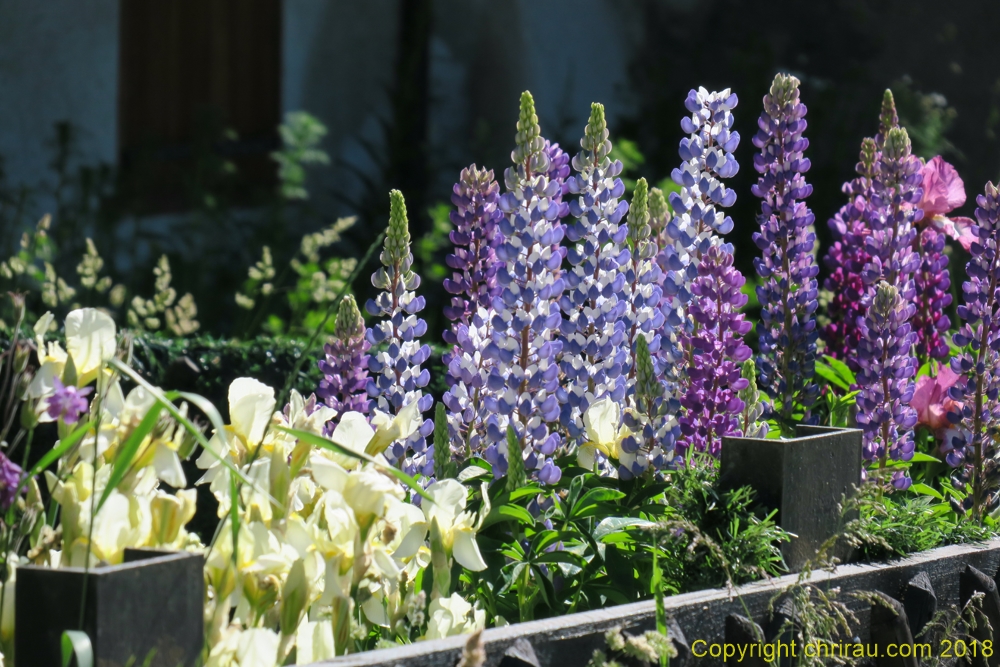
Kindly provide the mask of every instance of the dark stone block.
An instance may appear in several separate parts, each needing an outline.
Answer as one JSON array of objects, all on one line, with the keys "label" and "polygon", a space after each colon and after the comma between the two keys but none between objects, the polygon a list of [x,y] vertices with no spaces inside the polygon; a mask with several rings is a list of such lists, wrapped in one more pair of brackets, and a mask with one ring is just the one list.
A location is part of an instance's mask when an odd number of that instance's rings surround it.
[{"label": "dark stone block", "polygon": [[[901,646],[913,646],[913,639],[903,604],[888,595],[877,593],[880,600],[871,602],[870,631],[871,643],[878,646],[878,656],[875,661],[876,667],[918,667],[918,662],[911,649],[909,657],[899,657],[906,650],[900,650]],[[889,657],[890,647],[897,657]]]},{"label": "dark stone block", "polygon": [[[963,605],[967,603],[975,593],[983,593],[981,609],[989,621],[990,626],[995,629],[1000,627],[1000,598],[995,580],[971,565],[967,565],[965,569],[960,576],[960,600]],[[1000,651],[994,651],[992,656],[988,658],[980,656],[970,659],[970,663],[975,667],[982,667],[986,665],[993,667],[1000,665]],[[979,622],[970,633],[975,639],[981,642],[994,639],[993,635],[983,622]]]},{"label": "dark stone block", "polygon": [[[741,659],[739,654],[733,656],[726,661],[726,665],[740,665],[744,667],[768,667],[768,662],[764,660],[761,648],[764,635],[762,629],[752,620],[737,614],[731,614],[726,617],[725,624],[725,642],[736,647],[746,647],[746,656]],[[756,646],[755,653],[750,656],[751,646]]]},{"label": "dark stone block", "polygon": [[15,607],[15,650],[18,664],[36,667],[61,667],[60,640],[63,631],[79,629],[80,602],[85,590],[83,631],[90,637],[94,650],[95,663],[101,667],[125,667],[133,657],[139,665],[155,650],[149,667],[173,667],[195,665],[203,646],[203,613],[204,591],[203,558],[196,554],[127,548],[123,564],[92,568],[85,577],[83,568],[52,569],[34,566],[18,567]]},{"label": "dark stone block", "polygon": [[[793,571],[799,570],[838,529],[841,519],[839,506],[845,496],[849,497],[861,480],[862,439],[860,430],[807,426],[797,426],[797,437],[790,439],[723,438],[720,483],[723,489],[752,486],[763,504],[779,511],[778,520],[782,528],[797,536],[781,549],[786,562]],[[849,554],[849,548],[840,544],[833,554],[844,560]]]},{"label": "dark stone block", "polygon": [[520,638],[515,641],[513,645],[505,651],[504,656],[498,667],[540,667],[539,661],[530,642],[524,638]]},{"label": "dark stone block", "polygon": [[919,637],[921,632],[937,611],[937,597],[934,591],[929,575],[925,571],[921,571],[908,582],[904,593],[903,602],[911,633],[914,638]]},{"label": "dark stone block", "polygon": [[677,656],[671,660],[672,667],[686,667],[690,664],[691,658],[691,651],[690,646],[681,628],[674,617],[670,616],[667,624],[668,636],[677,652]]}]

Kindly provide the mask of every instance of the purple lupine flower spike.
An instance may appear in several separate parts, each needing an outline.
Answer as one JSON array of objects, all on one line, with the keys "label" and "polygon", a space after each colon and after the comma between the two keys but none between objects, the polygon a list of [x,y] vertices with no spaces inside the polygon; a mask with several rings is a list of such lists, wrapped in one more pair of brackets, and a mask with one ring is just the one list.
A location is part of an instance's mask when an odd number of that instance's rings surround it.
[{"label": "purple lupine flower spike", "polygon": [[611,149],[603,106],[595,103],[581,143],[583,149],[573,160],[573,167],[578,173],[567,182],[573,196],[568,205],[574,220],[566,226],[566,237],[570,244],[567,257],[573,269],[563,274],[567,287],[559,302],[564,315],[561,325],[562,355],[561,365],[566,384],[559,391],[563,423],[572,438],[583,432],[582,416],[593,401],[606,396],[619,403],[625,398],[628,351],[625,315],[628,303],[618,297],[625,288],[626,276],[622,269],[630,260],[629,250],[624,246],[628,229],[622,222],[629,205],[620,199],[625,189],[620,177],[622,162],[608,158]]},{"label": "purple lupine flower spike", "polygon": [[[452,277],[444,279],[444,287],[453,297],[450,304],[443,309],[448,320],[468,325],[477,307],[488,308],[492,299],[497,294],[495,245],[501,240],[496,227],[503,214],[498,208],[499,188],[491,170],[479,169],[472,165],[462,170],[459,182],[455,184],[451,199],[456,208],[449,216],[455,228],[448,234],[455,251],[446,257],[446,263],[453,271]],[[445,341],[452,345],[456,344],[455,325],[444,333]]]},{"label": "purple lupine flower spike", "polygon": [[339,305],[334,334],[331,340],[325,347],[325,359],[319,361],[319,368],[325,374],[316,391],[317,395],[329,407],[337,411],[338,416],[350,411],[366,414],[369,410],[370,402],[367,391],[369,358],[367,353],[372,345],[365,338],[366,327],[353,295],[346,295]]},{"label": "purple lupine flower spike", "polygon": [[676,447],[677,454],[683,457],[689,449],[710,452],[714,457],[720,454],[722,436],[741,434],[741,416],[745,406],[738,393],[750,384],[741,374],[741,364],[751,356],[751,349],[741,339],[753,327],[739,311],[749,298],[741,291],[746,279],[733,266],[732,247],[728,244],[712,245],[698,263],[698,276],[691,286],[693,297],[689,307],[690,315],[697,326],[697,332],[684,334],[684,344],[691,349],[692,358],[687,370],[689,386],[679,402],[686,410],[679,420],[682,435]]},{"label": "purple lupine flower spike", "polygon": [[565,285],[558,274],[566,251],[560,245],[564,232],[559,222],[561,185],[548,177],[551,165],[540,130],[531,95],[526,91],[521,97],[515,149],[512,154],[514,165],[504,172],[507,191],[500,199],[500,208],[506,215],[499,225],[505,241],[497,246],[499,295],[494,298],[491,339],[484,352],[492,361],[484,404],[490,415],[487,421],[487,435],[491,442],[484,454],[498,476],[507,470],[507,427],[512,426],[523,453],[525,470],[543,483],[556,483],[562,474],[551,458],[562,443],[559,432],[549,429],[559,420],[560,406],[556,396],[559,380],[556,359],[562,346],[556,335],[562,319],[557,304]]},{"label": "purple lupine flower spike", "polygon": [[86,398],[93,390],[92,386],[80,389],[73,385],[64,385],[57,376],[53,379],[54,393],[47,398],[47,413],[50,418],[60,420],[66,424],[76,424],[79,420],[80,416],[87,411],[89,406]]},{"label": "purple lupine flower spike", "polygon": [[[887,459],[907,461],[912,457],[914,449],[913,430],[917,422],[917,413],[910,405],[915,387],[916,360],[909,351],[917,338],[910,328],[909,321],[915,310],[914,304],[903,300],[897,288],[885,281],[881,281],[876,288],[866,315],[858,323],[861,335],[857,356],[860,369],[856,375],[859,389],[857,423],[863,432],[863,455],[867,461],[879,461],[882,466]],[[904,473],[897,471],[892,480],[893,487],[904,489],[911,483]]]},{"label": "purple lupine flower spike", "polygon": [[464,458],[475,452],[480,453],[486,443],[483,392],[493,362],[483,353],[491,338],[491,300],[498,295],[496,247],[503,239],[497,227],[504,214],[498,209],[499,189],[491,170],[479,169],[473,165],[462,171],[459,183],[454,186],[452,200],[457,209],[451,213],[451,219],[456,228],[449,233],[456,251],[445,259],[454,272],[452,279],[445,279],[445,289],[455,295],[445,313],[453,322],[443,336],[453,347],[446,357],[448,391],[443,395],[452,443],[465,443],[464,451],[453,451],[452,455]]},{"label": "purple lupine flower spike", "polygon": [[17,499],[18,490],[21,486],[24,478],[24,473],[21,467],[16,464],[9,459],[4,452],[0,451],[0,511],[6,512]]},{"label": "purple lupine flower spike", "polygon": [[681,140],[678,152],[683,162],[679,168],[673,170],[672,178],[681,188],[680,192],[674,192],[668,197],[675,216],[666,224],[665,235],[670,242],[661,247],[660,267],[665,271],[661,306],[666,321],[661,335],[660,362],[664,369],[685,364],[681,348],[669,344],[672,334],[679,338],[697,328],[695,322],[686,316],[684,310],[692,295],[691,286],[698,276],[698,262],[709,247],[721,243],[719,236],[733,230],[733,220],[720,209],[732,206],[736,199],[735,191],[724,186],[721,180],[736,175],[739,167],[733,153],[739,144],[740,134],[732,129],[734,121],[731,111],[738,103],[738,97],[728,89],[710,93],[703,88],[689,91],[685,106],[691,115],[682,119],[681,128],[690,136]]},{"label": "purple lupine flower spike", "polygon": [[764,100],[764,110],[758,122],[759,130],[752,143],[762,151],[754,157],[754,167],[762,175],[752,189],[753,194],[763,199],[760,221],[761,231],[752,235],[763,256],[755,261],[756,271],[763,281],[756,290],[762,307],[759,335],[761,353],[758,359],[761,380],[768,394],[780,402],[780,417],[783,423],[788,424],[797,405],[809,410],[818,396],[818,386],[813,382],[816,351],[817,267],[812,252],[816,239],[812,227],[814,215],[802,200],[813,193],[802,174],[809,170],[810,160],[802,156],[809,143],[804,136],[806,107],[799,100],[799,81],[793,76],[778,74]]},{"label": "purple lupine flower spike", "polygon": [[664,327],[665,318],[660,307],[662,296],[662,272],[655,261],[658,250],[656,241],[651,239],[652,233],[647,181],[643,178],[638,178],[627,220],[628,233],[627,238],[631,258],[625,268],[627,301],[628,307],[625,316],[628,327],[629,375],[630,380],[634,379],[637,371],[634,356],[635,347],[638,337],[643,337],[651,354],[655,354],[659,351],[660,337],[658,332]]},{"label": "purple lupine flower spike", "polygon": [[920,265],[915,277],[917,296],[917,308],[912,325],[917,334],[916,348],[918,360],[943,359],[949,355],[949,347],[944,337],[951,323],[944,311],[952,302],[950,275],[948,269],[948,257],[944,254],[945,238],[943,233],[931,227],[925,227],[919,234],[918,241]]},{"label": "purple lupine flower spike", "polygon": [[989,488],[987,461],[996,459],[996,447],[994,435],[1000,425],[1000,320],[996,315],[1000,298],[1000,190],[992,183],[987,183],[984,194],[978,196],[973,233],[975,238],[970,245],[971,258],[965,268],[970,279],[962,285],[963,303],[957,307],[961,325],[952,342],[966,350],[951,359],[951,368],[961,376],[950,392],[951,399],[961,402],[961,411],[949,413],[948,418],[956,426],[947,459],[952,466],[962,466],[971,477],[972,488],[964,510],[971,510],[976,520],[996,503],[996,488]]},{"label": "purple lupine flower spike", "polygon": [[[433,396],[423,391],[429,382],[429,370],[420,368],[431,356],[430,346],[420,344],[420,338],[426,333],[427,325],[417,314],[425,305],[425,297],[414,295],[421,278],[411,270],[413,259],[410,249],[410,238],[404,198],[401,192],[394,190],[390,194],[390,218],[383,251],[380,256],[383,266],[372,275],[372,285],[381,290],[376,299],[366,302],[366,310],[372,315],[384,318],[366,331],[366,339],[373,347],[381,346],[378,352],[369,356],[369,369],[374,376],[367,380],[367,393],[374,401],[371,409],[394,415],[415,400],[421,413],[427,412],[433,405]],[[426,439],[433,431],[433,420],[428,419],[404,442],[396,442],[384,453],[389,460],[410,474],[419,473],[429,476],[433,474],[433,452],[428,452]]]}]

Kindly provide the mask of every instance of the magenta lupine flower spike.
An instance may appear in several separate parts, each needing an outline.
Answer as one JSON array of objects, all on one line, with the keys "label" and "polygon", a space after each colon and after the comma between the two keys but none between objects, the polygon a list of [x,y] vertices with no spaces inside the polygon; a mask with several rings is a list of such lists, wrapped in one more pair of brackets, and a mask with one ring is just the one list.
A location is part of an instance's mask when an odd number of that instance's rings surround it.
[{"label": "magenta lupine flower spike", "polygon": [[977,197],[976,224],[972,229],[975,239],[970,245],[971,258],[966,267],[969,280],[962,285],[963,303],[957,307],[962,324],[953,337],[954,344],[967,349],[951,359],[951,368],[961,376],[950,391],[950,397],[959,403],[960,411],[949,413],[948,419],[957,427],[952,442],[946,444],[950,449],[946,460],[953,466],[963,466],[971,477],[972,491],[963,509],[972,511],[975,518],[981,518],[983,510],[996,504],[995,489],[989,487],[987,478],[992,472],[986,465],[996,455],[995,434],[1000,426],[1000,320],[996,317],[1000,301],[1000,191],[991,183],[987,183],[984,194]]},{"label": "magenta lupine flower spike", "polygon": [[[369,357],[369,369],[374,376],[368,379],[367,394],[375,400],[371,410],[394,415],[416,400],[420,413],[428,412],[433,404],[433,396],[423,391],[430,379],[428,370],[420,367],[430,358],[431,348],[420,343],[420,338],[426,333],[427,325],[417,314],[425,305],[425,297],[414,295],[421,278],[411,270],[413,260],[404,198],[401,192],[394,190],[390,193],[390,218],[383,251],[380,256],[383,266],[372,275],[372,285],[381,290],[376,299],[366,302],[366,309],[372,315],[383,318],[366,332],[366,339],[374,347],[379,346],[378,351]],[[428,419],[404,442],[396,442],[384,452],[388,459],[409,473],[433,474],[433,456],[428,456],[426,439],[433,431],[433,420]]]},{"label": "magenta lupine flower spike", "polygon": [[858,177],[844,184],[842,191],[849,196],[849,201],[828,223],[834,241],[823,260],[831,273],[824,282],[824,288],[829,296],[827,311],[830,321],[823,333],[827,354],[843,361],[853,370],[857,370],[856,352],[860,334],[857,323],[865,313],[871,294],[871,280],[866,282],[862,274],[871,260],[866,240],[871,232],[869,219],[883,146],[889,130],[898,127],[898,118],[891,90],[885,90],[879,120],[879,129],[875,137],[865,139],[862,143],[860,159],[856,167]]},{"label": "magenta lupine flower spike", "polygon": [[778,74],[764,100],[764,110],[758,122],[759,130],[752,142],[762,151],[754,157],[754,167],[762,175],[752,189],[753,194],[763,199],[761,214],[758,218],[762,230],[752,236],[763,256],[754,262],[757,272],[764,282],[756,290],[762,307],[761,324],[758,328],[761,354],[758,360],[762,383],[772,399],[780,402],[780,415],[784,423],[790,423],[796,404],[809,410],[818,395],[818,388],[814,381],[817,332],[815,314],[818,305],[817,268],[812,252],[816,237],[812,229],[815,218],[803,200],[813,192],[802,174],[809,170],[810,161],[802,155],[809,141],[804,137],[806,106],[799,101],[799,81],[793,76]]},{"label": "magenta lupine flower spike", "polygon": [[496,275],[498,265],[495,250],[502,239],[498,226],[504,215],[499,208],[499,186],[494,179],[492,170],[478,169],[474,165],[462,171],[459,183],[454,186],[452,200],[457,209],[450,214],[455,229],[450,232],[450,238],[455,246],[455,252],[445,259],[454,272],[451,280],[445,279],[445,289],[455,296],[444,314],[454,321],[443,337],[454,347],[446,356],[448,390],[442,400],[448,411],[447,416],[452,443],[464,443],[464,447],[452,452],[452,456],[466,457],[485,448],[485,419],[487,415],[483,402],[483,391],[493,362],[483,353],[491,338],[492,300],[500,293]]},{"label": "magenta lupine flower spike", "polygon": [[558,274],[566,251],[560,245],[565,231],[559,222],[561,185],[548,177],[551,164],[540,130],[532,96],[526,91],[521,98],[515,149],[512,154],[513,165],[504,172],[507,191],[500,199],[500,208],[505,214],[499,225],[505,240],[495,250],[501,264],[496,274],[501,293],[493,299],[492,334],[484,353],[494,362],[487,380],[488,393],[483,404],[491,415],[487,421],[487,434],[491,442],[484,455],[499,476],[507,470],[507,426],[512,426],[524,457],[524,469],[544,483],[556,483],[562,474],[551,458],[562,443],[559,433],[549,428],[559,420],[560,406],[556,395],[559,379],[559,369],[555,361],[562,348],[556,334],[562,320],[557,304],[565,285]]},{"label": "magenta lupine flower spike", "polygon": [[559,391],[562,420],[572,438],[583,433],[582,415],[593,401],[608,395],[617,403],[625,398],[628,357],[625,314],[628,304],[618,296],[625,290],[626,276],[622,269],[629,262],[630,254],[624,244],[628,230],[622,221],[629,205],[620,199],[626,190],[619,176],[623,167],[621,162],[608,158],[611,148],[602,105],[595,103],[581,143],[582,151],[574,157],[572,164],[577,173],[566,182],[572,197],[568,202],[573,220],[566,226],[567,256],[572,269],[562,274],[567,288],[558,302],[564,314],[561,324],[562,355],[561,368],[566,381]]},{"label": "magenta lupine flower spike", "polygon": [[948,256],[944,253],[945,243],[945,235],[932,227],[925,227],[920,233],[917,240],[919,252],[920,265],[915,275],[915,284],[917,303],[912,325],[917,335],[916,351],[918,360],[922,363],[930,359],[945,359],[949,353],[949,347],[944,337],[951,324],[950,319],[944,311],[952,302],[950,274],[948,268]]},{"label": "magenta lupine flower spike", "polygon": [[683,336],[684,345],[690,348],[692,356],[687,369],[689,386],[680,401],[685,411],[679,420],[681,436],[676,448],[678,455],[683,456],[691,448],[718,456],[721,450],[721,437],[741,434],[741,416],[745,406],[738,393],[750,384],[741,374],[741,364],[751,356],[751,349],[741,339],[753,327],[739,311],[748,300],[742,289],[746,279],[733,266],[733,258],[729,244],[711,246],[698,264],[698,275],[691,287],[693,297],[689,307],[690,315],[697,326],[697,331]]},{"label": "magenta lupine flower spike", "polygon": [[856,354],[860,333],[857,319],[864,316],[865,308],[863,303],[867,288],[861,274],[870,260],[865,241],[870,234],[866,216],[872,191],[878,151],[873,138],[864,139],[856,169],[858,177],[844,184],[842,190],[851,199],[827,222],[834,240],[823,260],[830,272],[823,285],[830,298],[826,310],[830,321],[824,328],[825,353],[844,362],[854,371],[858,369]]},{"label": "magenta lupine flower spike", "polygon": [[320,381],[316,394],[330,407],[337,411],[338,416],[350,411],[365,413],[369,412],[370,402],[367,391],[369,358],[367,353],[372,345],[365,339],[366,327],[353,295],[346,295],[339,305],[334,334],[331,340],[325,347],[325,359],[319,361],[319,367],[325,378]]},{"label": "magenta lupine flower spike", "polygon": [[53,379],[54,393],[47,398],[47,413],[50,418],[62,420],[66,424],[76,424],[79,420],[80,416],[88,410],[88,402],[86,398],[93,390],[92,386],[81,389],[73,385],[65,386],[57,376]]},{"label": "magenta lupine flower spike", "polygon": [[[910,405],[915,388],[916,360],[909,351],[917,339],[908,322],[916,307],[911,303],[903,300],[897,288],[882,280],[877,286],[866,315],[858,323],[861,334],[858,351],[859,370],[857,374],[857,383],[860,390],[857,400],[857,423],[863,432],[863,454],[866,460],[883,464],[889,459],[906,461],[911,459],[914,451],[913,430],[917,422],[917,413]],[[892,485],[898,489],[909,488],[910,480],[901,470],[893,474]]]}]

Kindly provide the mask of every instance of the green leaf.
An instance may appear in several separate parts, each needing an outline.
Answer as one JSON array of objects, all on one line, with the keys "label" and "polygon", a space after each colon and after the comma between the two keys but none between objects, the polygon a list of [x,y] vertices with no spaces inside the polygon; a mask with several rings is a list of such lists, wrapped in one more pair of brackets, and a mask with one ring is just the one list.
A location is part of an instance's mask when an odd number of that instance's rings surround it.
[{"label": "green leaf", "polygon": [[576,566],[581,568],[586,567],[587,563],[586,559],[581,556],[565,550],[561,551],[557,551],[559,550],[540,554],[532,560],[536,563],[564,563]]},{"label": "green leaf", "polygon": [[95,514],[99,512],[113,491],[129,471],[136,453],[146,437],[157,424],[163,405],[157,400],[126,440],[118,449],[108,481],[95,510]]},{"label": "green leaf", "polygon": [[535,521],[534,517],[525,509],[519,506],[511,504],[495,505],[483,523],[483,528],[488,527],[490,525],[504,521],[516,521],[525,525],[534,525]]},{"label": "green leaf", "polygon": [[910,463],[940,463],[942,462],[938,459],[925,453],[919,452],[915,452],[911,458]]},{"label": "green leaf", "polygon": [[307,431],[279,426],[274,426],[275,429],[293,436],[309,444],[346,456],[370,463],[383,473],[391,476],[408,486],[413,491],[429,502],[434,503],[433,498],[427,494],[416,480],[402,471],[392,466],[381,463],[366,453],[358,452],[338,444],[326,438]]},{"label": "green leaf", "polygon": [[544,489],[536,485],[529,484],[529,485],[515,490],[510,493],[509,501],[514,501],[524,497],[539,495],[544,492]]},{"label": "green leaf", "polygon": [[60,440],[59,444],[43,456],[31,469],[28,474],[24,476],[25,480],[30,479],[46,469],[50,465],[56,461],[80,441],[94,424],[91,420],[80,425],[75,429],[66,437]]},{"label": "green leaf", "polygon": [[844,382],[836,372],[828,365],[818,360],[815,365],[815,370],[816,374],[824,379],[829,383],[845,391],[849,389],[849,384]]},{"label": "green leaf", "polygon": [[850,385],[856,382],[855,374],[850,369],[844,362],[828,355],[824,355],[824,359],[829,366],[846,384]]},{"label": "green leaf", "polygon": [[240,520],[239,515],[239,488],[235,476],[230,476],[230,520],[232,536],[232,559],[235,572],[239,572],[238,549]]},{"label": "green leaf", "polygon": [[588,513],[593,511],[598,505],[615,501],[625,497],[624,493],[615,489],[603,487],[598,487],[587,491],[573,506],[571,516],[574,517],[581,517]]},{"label": "green leaf", "polygon": [[922,495],[931,496],[939,500],[944,500],[944,496],[939,492],[933,488],[923,483],[915,483],[910,487],[913,492]]},{"label": "green leaf", "polygon": [[61,640],[61,645],[62,667],[69,667],[71,661],[75,656],[76,662],[76,667],[94,667],[94,657],[92,644],[90,638],[85,632],[74,630],[67,630],[62,633]]},{"label": "green leaf", "polygon": [[595,540],[602,541],[604,538],[613,534],[622,532],[631,527],[649,527],[655,525],[654,523],[645,519],[630,517],[608,517],[599,522],[592,535]]}]

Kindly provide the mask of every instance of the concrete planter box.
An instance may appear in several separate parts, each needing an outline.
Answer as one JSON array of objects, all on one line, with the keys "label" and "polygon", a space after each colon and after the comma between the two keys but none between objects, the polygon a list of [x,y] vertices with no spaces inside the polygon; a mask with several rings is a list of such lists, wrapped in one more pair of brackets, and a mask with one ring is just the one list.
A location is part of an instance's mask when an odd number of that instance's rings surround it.
[{"label": "concrete planter box", "polygon": [[[749,486],[756,490],[758,501],[778,511],[777,522],[782,528],[796,536],[792,541],[781,545],[784,559],[792,571],[798,571],[810,559],[827,539],[837,533],[842,522],[840,504],[861,483],[862,463],[862,432],[857,429],[797,426],[797,437],[787,439],[723,438],[720,477],[721,487],[730,489]],[[836,555],[844,560],[848,554],[842,549]]]},{"label": "concrete planter box", "polygon": [[136,665],[142,665],[151,651],[156,650],[149,667],[189,667],[199,660],[203,644],[204,575],[202,557],[196,554],[127,548],[122,565],[92,568],[87,575],[83,629],[79,627],[80,601],[84,591],[84,568],[55,569],[33,566],[18,567],[15,606],[15,652],[17,664],[32,667],[61,667],[60,643],[63,631],[81,629],[91,638],[97,667],[125,667],[133,657]]}]

